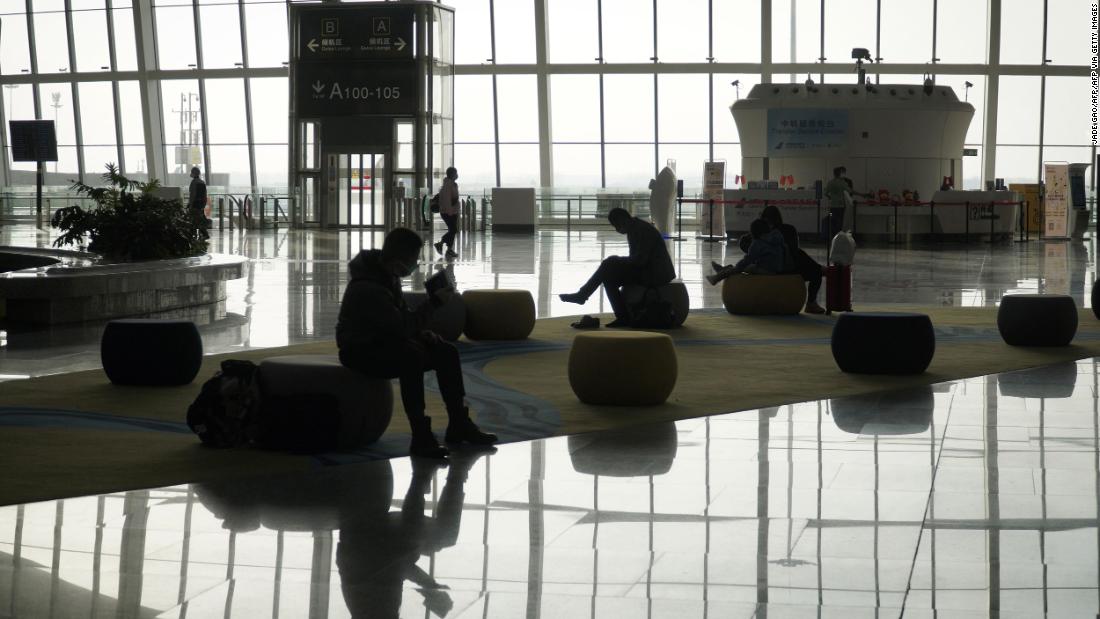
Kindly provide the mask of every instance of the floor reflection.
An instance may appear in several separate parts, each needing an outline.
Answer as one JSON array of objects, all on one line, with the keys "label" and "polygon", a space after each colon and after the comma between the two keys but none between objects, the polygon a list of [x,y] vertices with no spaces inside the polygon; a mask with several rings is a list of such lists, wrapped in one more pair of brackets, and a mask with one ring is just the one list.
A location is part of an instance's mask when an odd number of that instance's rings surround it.
[{"label": "floor reflection", "polygon": [[1100,609],[1100,500],[1097,360],[1085,361],[859,397],[852,397],[503,446],[498,453],[459,456],[448,469],[404,459],[328,468],[299,475],[128,492],[0,509],[0,616],[542,617],[873,616],[1092,616]]},{"label": "floor reflection", "polygon": [[[252,259],[247,277],[228,283],[225,304],[177,311],[173,317],[192,319],[199,325],[208,354],[332,339],[339,301],[347,281],[346,264],[360,249],[380,247],[384,234],[371,230],[318,231],[280,228],[260,231],[215,230],[211,239],[213,252],[244,255]],[[1081,306],[1088,306],[1094,274],[1094,240],[1081,241],[958,245],[949,243],[860,247],[854,271],[853,298],[862,303],[897,303],[927,305],[994,306],[1005,293],[1025,291],[1072,294]],[[609,229],[542,229],[532,235],[461,232],[458,240],[459,258],[448,264],[428,245],[421,256],[422,268],[406,281],[406,287],[417,290],[434,270],[451,263],[459,289],[487,287],[523,288],[532,291],[539,317],[608,311],[603,295],[594,295],[584,307],[563,303],[556,294],[577,289],[607,255],[626,253],[625,237]],[[97,368],[100,324],[29,330],[0,324],[0,375],[34,375]],[[669,242],[678,276],[685,282],[693,308],[721,306],[720,289],[704,282],[711,260],[727,263],[740,258],[740,250],[730,243]],[[0,226],[0,245],[48,246],[53,234],[24,223]],[[825,263],[824,244],[808,239],[803,244],[812,257]]]}]

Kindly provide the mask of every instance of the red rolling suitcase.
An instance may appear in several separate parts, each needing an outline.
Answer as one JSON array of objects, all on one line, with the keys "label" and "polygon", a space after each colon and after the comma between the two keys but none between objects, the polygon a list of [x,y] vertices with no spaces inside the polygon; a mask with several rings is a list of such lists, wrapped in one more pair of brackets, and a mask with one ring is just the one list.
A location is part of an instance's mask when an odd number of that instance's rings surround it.
[{"label": "red rolling suitcase", "polygon": [[830,265],[825,268],[826,288],[826,313],[831,313],[835,311],[852,311],[851,298],[851,265]]}]

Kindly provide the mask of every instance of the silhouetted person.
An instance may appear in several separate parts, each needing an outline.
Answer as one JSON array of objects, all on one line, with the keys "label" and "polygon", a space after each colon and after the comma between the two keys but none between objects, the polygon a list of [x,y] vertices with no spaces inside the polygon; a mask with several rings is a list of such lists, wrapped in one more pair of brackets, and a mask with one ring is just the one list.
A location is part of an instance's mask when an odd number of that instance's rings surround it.
[{"label": "silhouetted person", "polygon": [[191,180],[189,185],[188,196],[188,203],[189,211],[202,238],[209,238],[205,213],[208,197],[206,184],[201,178],[201,170],[197,167],[192,167],[190,171]]},{"label": "silhouetted person", "polygon": [[454,241],[457,231],[457,225],[459,214],[459,193],[456,181],[459,176],[455,167],[448,167],[439,192],[439,210],[441,218],[447,226],[447,231],[442,237],[440,241],[434,244],[436,251],[441,254],[443,253],[443,246],[447,246],[446,258],[452,259],[458,256],[454,249]]},{"label": "silhouetted person", "polygon": [[769,205],[762,210],[761,218],[768,222],[772,227],[780,232],[792,261],[792,272],[797,272],[808,284],[807,301],[805,305],[805,312],[815,314],[822,314],[826,311],[817,302],[817,296],[822,284],[823,271],[821,265],[812,259],[799,245],[798,231],[791,225],[783,223],[780,211],[775,205]]},{"label": "silhouetted person", "polygon": [[583,304],[602,284],[616,318],[607,327],[629,327],[629,317],[621,289],[626,284],[637,284],[649,287],[661,286],[675,278],[675,270],[661,234],[652,224],[635,217],[623,208],[612,208],[608,214],[608,220],[618,233],[627,235],[629,257],[611,256],[605,259],[589,280],[575,293],[560,294],[559,298],[565,302]]},{"label": "silhouetted person", "polygon": [[425,461],[413,461],[413,474],[400,511],[380,512],[370,509],[362,519],[342,521],[336,557],[344,598],[352,617],[357,619],[376,618],[394,619],[399,617],[405,580],[411,581],[424,598],[423,603],[436,616],[445,617],[454,606],[446,585],[441,584],[416,564],[421,556],[436,553],[457,543],[465,499],[464,484],[471,468],[479,456],[479,452],[463,452],[452,459],[433,517],[425,517],[425,495],[430,492],[432,479],[437,467]]},{"label": "silhouetted person", "polygon": [[763,274],[777,274],[785,271],[790,261],[787,248],[780,231],[775,229],[764,219],[755,219],[750,226],[750,232],[753,240],[745,256],[737,264],[724,266],[712,261],[715,273],[705,277],[713,285],[732,275],[740,273]]},{"label": "silhouetted person", "polygon": [[406,228],[397,228],[386,235],[382,250],[362,250],[349,264],[350,279],[342,299],[336,331],[341,364],[374,378],[399,378],[402,402],[412,431],[411,455],[439,458],[447,457],[447,450],[439,445],[431,430],[430,419],[425,415],[424,372],[435,369],[439,387],[448,415],[445,442],[487,445],[497,441],[496,435],[481,432],[469,416],[459,356],[456,347],[425,327],[434,308],[443,305],[454,292],[450,287],[440,290],[414,312],[408,309],[401,292],[401,280],[416,270],[423,243],[418,234]]}]

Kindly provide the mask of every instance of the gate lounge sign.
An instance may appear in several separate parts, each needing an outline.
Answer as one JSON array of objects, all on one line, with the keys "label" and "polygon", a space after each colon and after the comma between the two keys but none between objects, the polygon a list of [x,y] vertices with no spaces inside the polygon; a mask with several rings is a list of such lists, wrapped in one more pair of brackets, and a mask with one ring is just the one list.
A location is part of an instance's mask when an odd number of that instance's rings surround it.
[{"label": "gate lounge sign", "polygon": [[417,67],[413,42],[414,6],[381,6],[373,4],[293,6],[292,10],[297,26],[294,47],[294,84],[296,95],[297,114],[301,117],[315,117],[383,114],[414,115],[417,107]]}]

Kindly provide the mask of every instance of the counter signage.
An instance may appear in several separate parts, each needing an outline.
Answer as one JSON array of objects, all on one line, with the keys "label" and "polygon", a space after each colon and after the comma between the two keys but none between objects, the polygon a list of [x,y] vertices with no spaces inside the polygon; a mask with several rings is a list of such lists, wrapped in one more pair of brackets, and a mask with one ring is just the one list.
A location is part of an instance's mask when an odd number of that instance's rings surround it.
[{"label": "counter signage", "polygon": [[1046,237],[1069,238],[1070,211],[1069,206],[1069,182],[1068,177],[1069,167],[1068,163],[1044,163],[1044,178],[1045,186],[1043,235]]},{"label": "counter signage", "polygon": [[300,9],[298,13],[298,41],[297,58],[302,61],[344,59],[355,60],[402,58],[412,58],[414,54],[413,37],[414,13],[409,7],[391,7],[357,4],[354,9],[342,8]]},{"label": "counter signage", "polygon": [[769,157],[815,157],[839,151],[846,146],[848,129],[848,110],[805,108],[774,108],[767,111],[767,152]]},{"label": "counter signage", "polygon": [[301,117],[317,117],[374,114],[416,114],[416,66],[412,63],[352,63],[302,63],[297,65],[295,78],[297,113]]},{"label": "counter signage", "polygon": [[[726,162],[722,160],[704,162],[703,184],[702,199],[707,201],[712,200],[721,201],[724,197],[725,170]],[[700,220],[706,219],[709,213],[709,220],[703,229],[710,235],[717,231],[720,236],[725,229],[723,204],[715,205],[712,210],[709,204],[699,204],[699,211],[698,216]]]}]

